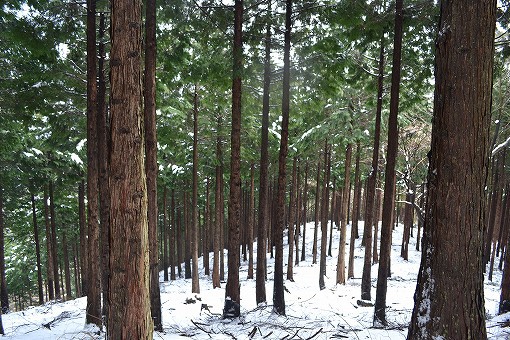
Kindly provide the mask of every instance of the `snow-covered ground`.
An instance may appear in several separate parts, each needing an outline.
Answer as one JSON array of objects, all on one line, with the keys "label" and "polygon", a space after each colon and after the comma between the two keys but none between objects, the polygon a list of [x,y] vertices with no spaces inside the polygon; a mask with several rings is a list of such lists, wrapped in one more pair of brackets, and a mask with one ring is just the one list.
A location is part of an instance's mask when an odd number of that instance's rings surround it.
[{"label": "snow-covered ground", "polygon": [[[196,339],[387,339],[395,340],[405,339],[413,305],[413,297],[419,265],[420,253],[415,250],[416,239],[412,237],[409,249],[409,262],[399,257],[402,232],[402,225],[394,231],[391,264],[392,275],[388,282],[387,315],[389,326],[383,329],[372,328],[372,323],[374,308],[358,306],[364,250],[360,246],[361,238],[356,241],[355,254],[355,278],[348,280],[346,285],[336,285],[336,267],[339,242],[339,232],[334,230],[333,257],[327,257],[326,290],[319,290],[319,264],[312,264],[312,241],[314,224],[307,224],[307,259],[294,268],[294,282],[285,280],[286,317],[272,313],[273,273],[273,259],[268,259],[268,279],[266,286],[268,305],[257,306],[255,300],[255,280],[247,280],[247,262],[243,262],[240,270],[241,290],[241,317],[233,320],[224,320],[221,315],[225,296],[224,282],[221,289],[213,289],[211,278],[204,275],[201,262],[200,295],[191,294],[191,280],[180,279],[168,282],[161,282],[161,291],[164,333],[154,333],[154,339],[176,339],[186,337]],[[51,303],[3,316],[3,324],[7,339],[105,339],[105,333],[84,325],[86,297],[62,303]],[[493,282],[485,281],[485,294],[488,338],[493,339],[510,339],[510,328],[504,327],[510,315],[496,316],[499,300],[501,273],[496,271]],[[372,296],[374,299],[377,274],[377,265],[372,266]],[[202,305],[207,305],[209,310],[202,309]],[[358,230],[363,231],[362,221]],[[287,261],[287,251],[285,251],[285,264]]]}]

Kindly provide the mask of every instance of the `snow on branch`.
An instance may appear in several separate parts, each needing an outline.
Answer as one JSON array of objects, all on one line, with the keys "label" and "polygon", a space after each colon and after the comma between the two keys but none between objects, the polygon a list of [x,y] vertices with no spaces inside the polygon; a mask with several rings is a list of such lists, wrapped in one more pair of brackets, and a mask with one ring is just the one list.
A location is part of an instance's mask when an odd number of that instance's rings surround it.
[{"label": "snow on branch", "polygon": [[506,139],[505,142],[502,143],[496,146],[491,153],[492,156],[496,155],[499,152],[504,148],[509,146],[510,144],[510,137]]}]

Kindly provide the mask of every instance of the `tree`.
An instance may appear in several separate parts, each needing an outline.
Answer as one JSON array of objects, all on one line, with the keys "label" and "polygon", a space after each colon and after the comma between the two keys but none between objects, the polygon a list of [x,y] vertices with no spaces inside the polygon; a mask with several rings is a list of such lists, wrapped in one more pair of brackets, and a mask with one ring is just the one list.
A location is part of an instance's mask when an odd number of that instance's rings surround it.
[{"label": "tree", "polygon": [[[374,143],[372,157],[372,166],[367,181],[366,203],[363,240],[365,246],[364,261],[361,286],[361,299],[367,300],[371,300],[371,277],[372,255],[372,226],[374,223],[378,224],[378,217],[374,211],[378,170],[381,121],[384,72],[384,36],[381,37],[379,60],[377,83],[378,87],[376,114],[374,137]],[[376,253],[378,249],[374,249]]]},{"label": "tree", "polygon": [[9,309],[9,306],[7,288],[7,284],[5,272],[5,250],[4,227],[5,229],[4,220],[4,203],[3,188],[4,187],[0,186],[0,288],[1,310],[0,314],[8,313]]},{"label": "tree", "polygon": [[292,0],[286,0],[285,25],[284,60],[283,83],[282,110],[281,136],[280,143],[278,175],[278,183],[276,207],[276,226],[274,231],[275,243],[275,258],[274,281],[273,306],[274,311],[280,315],[285,315],[284,285],[283,280],[283,233],[285,220],[284,219],[285,196],[286,180],[286,161],[288,150],[288,133],[290,102],[290,59],[291,37],[292,9]]},{"label": "tree", "polygon": [[[96,48],[96,0],[87,0],[87,179],[88,221],[88,234],[87,249],[88,253],[87,268],[87,309],[86,323],[91,323],[102,327],[101,306],[101,290],[99,270],[99,214],[98,159],[97,126],[97,71],[96,67],[97,63]],[[58,280],[58,274],[55,280],[55,288],[56,297],[59,298],[59,290],[57,286]],[[54,258],[54,271],[58,268]],[[50,182],[50,198],[52,189]],[[52,247],[56,247],[55,242]]]},{"label": "tree", "polygon": [[[269,224],[268,207],[268,193],[269,189],[268,168],[269,159],[268,144],[269,113],[270,95],[269,96],[271,77],[271,25],[269,19],[266,25],[265,45],[264,66],[263,102],[261,132],[261,136],[259,182],[258,228],[257,229],[257,257],[256,280],[256,300],[257,304],[261,303],[266,301],[266,291],[265,287],[266,273],[267,233]],[[270,12],[270,7],[268,7],[268,17]]]},{"label": "tree", "polygon": [[148,221],[149,253],[150,297],[152,319],[154,323],[154,329],[157,331],[163,331],[159,279],[158,242],[157,238],[158,222],[157,189],[157,177],[158,173],[157,154],[156,111],[156,0],[147,0],[145,5],[146,9],[145,34],[145,68],[143,93],[144,105],[145,154],[145,169],[146,173]]},{"label": "tree", "polygon": [[386,302],[387,280],[391,250],[391,236],[393,216],[395,181],[395,170],[398,147],[398,125],[397,121],[399,100],[400,84],[401,59],[403,22],[403,0],[396,0],[395,13],[394,43],[390,99],[390,113],[388,121],[388,137],[383,205],[383,215],[381,231],[380,250],[380,259],[378,271],[374,319],[374,323],[379,323],[386,324]]},{"label": "tree", "polygon": [[[36,249],[36,259],[38,283],[38,291],[39,303],[41,306],[44,302],[43,284],[42,280],[41,257],[40,246],[38,225],[37,222],[36,207],[34,194],[31,194],[32,211],[33,221],[34,234],[34,238]],[[0,189],[0,228],[3,228],[3,224],[1,215],[3,214],[1,205],[2,203],[2,198],[1,187]]]},{"label": "tree", "polygon": [[152,338],[153,326],[151,318],[149,284],[149,262],[147,208],[147,190],[144,163],[144,146],[141,74],[142,36],[141,1],[130,2],[122,0],[113,0],[111,10],[111,79],[111,131],[110,176],[111,203],[110,220],[111,229],[110,240],[110,284],[107,334],[108,338],[115,339],[127,338],[148,339]]},{"label": "tree", "polygon": [[350,177],[352,157],[352,143],[348,143],[346,150],[345,160],[344,185],[341,213],[342,217],[342,222],[340,235],[339,242],[339,252],[337,262],[336,284],[345,284],[346,280],[345,267],[345,247],[347,239],[348,211],[349,203],[350,181]]},{"label": "tree", "polygon": [[496,0],[487,0],[475,2],[465,0],[453,2],[441,2],[441,14],[436,45],[434,114],[427,188],[428,195],[425,212],[422,255],[415,295],[415,303],[407,339],[453,338],[460,339],[486,339],[482,256],[483,252],[484,194],[488,160],[495,22],[496,16]]},{"label": "tree", "polygon": [[226,299],[225,303],[224,316],[236,317],[239,316],[239,307],[233,307],[231,303],[240,305],[239,264],[239,236],[241,217],[241,193],[240,152],[241,146],[240,142],[241,132],[241,89],[243,52],[242,41],[243,0],[236,0],[234,8],[234,32],[233,55],[232,105],[231,152],[230,194],[228,206],[228,277],[226,287]]},{"label": "tree", "polygon": [[196,84],[195,86],[193,105],[193,159],[192,182],[192,211],[191,234],[192,267],[192,293],[200,293],[198,266],[198,199],[198,89]]}]

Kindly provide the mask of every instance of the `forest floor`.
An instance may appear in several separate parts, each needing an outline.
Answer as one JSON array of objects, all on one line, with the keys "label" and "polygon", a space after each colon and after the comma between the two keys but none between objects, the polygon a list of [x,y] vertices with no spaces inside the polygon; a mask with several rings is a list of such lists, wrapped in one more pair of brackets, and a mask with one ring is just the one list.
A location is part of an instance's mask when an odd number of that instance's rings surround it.
[{"label": "forest floor", "polygon": [[[319,290],[319,264],[312,264],[312,245],[314,222],[307,224],[307,239],[306,260],[294,267],[294,282],[285,280],[286,316],[279,316],[272,312],[273,276],[274,261],[268,257],[268,280],[266,284],[267,305],[255,305],[255,279],[247,279],[248,261],[242,261],[240,270],[241,290],[241,317],[234,319],[223,319],[221,315],[225,296],[225,283],[218,289],[213,289],[211,278],[204,275],[201,261],[200,294],[191,294],[191,280],[180,278],[174,281],[161,282],[161,292],[164,333],[154,333],[154,339],[176,339],[185,337],[195,339],[388,339],[394,340],[405,339],[413,305],[413,299],[421,252],[416,251],[416,238],[412,238],[409,248],[409,260],[405,261],[399,256],[403,229],[401,225],[394,230],[391,263],[391,276],[388,281],[387,304],[388,327],[375,329],[372,324],[374,308],[359,306],[360,291],[364,249],[360,245],[361,237],[355,243],[355,277],[343,285],[336,285],[336,267],[340,233],[334,230],[331,256],[327,258],[326,290]],[[18,312],[3,315],[3,324],[7,339],[105,339],[105,333],[84,325],[86,297],[61,303],[50,303]],[[487,319],[488,339],[510,339],[509,314],[497,316],[500,291],[501,272],[496,269],[492,282],[485,279],[485,304]],[[374,299],[378,265],[372,265],[372,296]],[[285,246],[285,263],[287,263],[287,246]],[[364,223],[360,222],[359,231],[363,230]]]}]

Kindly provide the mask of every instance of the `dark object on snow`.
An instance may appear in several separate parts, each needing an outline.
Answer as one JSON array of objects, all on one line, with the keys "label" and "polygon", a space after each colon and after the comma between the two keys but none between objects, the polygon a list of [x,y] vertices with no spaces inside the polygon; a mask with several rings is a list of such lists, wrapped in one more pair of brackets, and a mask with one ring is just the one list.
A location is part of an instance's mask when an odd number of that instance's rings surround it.
[{"label": "dark object on snow", "polygon": [[240,316],[240,304],[234,301],[229,297],[225,298],[225,303],[223,311],[223,317],[226,318],[235,318]]},{"label": "dark object on snow", "polygon": [[505,300],[501,303],[500,310],[500,314],[501,314],[505,313],[510,312],[510,302],[509,300]]},{"label": "dark object on snow", "polygon": [[357,300],[357,305],[363,307],[372,307],[375,305],[371,302],[362,300]]}]

